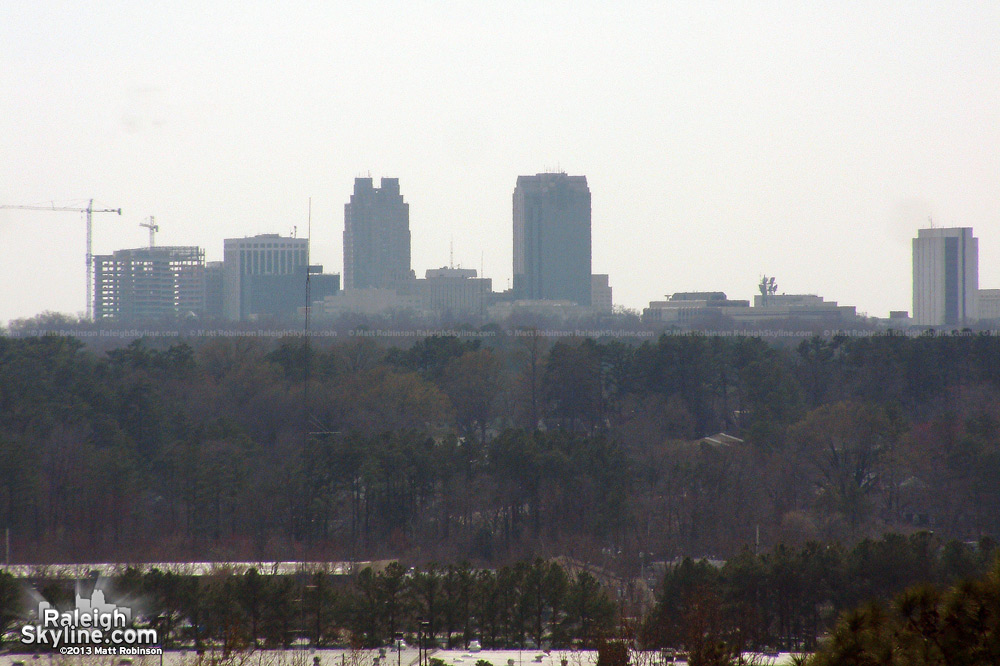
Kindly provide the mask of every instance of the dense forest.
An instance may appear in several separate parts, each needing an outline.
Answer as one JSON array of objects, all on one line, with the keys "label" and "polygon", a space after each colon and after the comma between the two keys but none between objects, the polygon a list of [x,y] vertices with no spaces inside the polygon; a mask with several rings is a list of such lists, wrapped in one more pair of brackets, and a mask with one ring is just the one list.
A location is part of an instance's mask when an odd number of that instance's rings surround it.
[{"label": "dense forest", "polygon": [[196,559],[382,559],[496,564],[565,554],[631,576],[652,563],[686,556],[731,558],[748,546],[764,551],[781,543],[796,547],[811,541],[851,544],[890,532],[933,531],[940,539],[974,542],[1000,533],[1000,338],[953,335],[810,338],[783,345],[752,337],[670,336],[639,342],[546,337],[535,330],[477,337],[431,337],[392,346],[364,336],[306,344],[301,339],[195,338],[169,343],[142,340],[100,352],[69,336],[0,337],[0,526],[9,529],[13,562]]}]

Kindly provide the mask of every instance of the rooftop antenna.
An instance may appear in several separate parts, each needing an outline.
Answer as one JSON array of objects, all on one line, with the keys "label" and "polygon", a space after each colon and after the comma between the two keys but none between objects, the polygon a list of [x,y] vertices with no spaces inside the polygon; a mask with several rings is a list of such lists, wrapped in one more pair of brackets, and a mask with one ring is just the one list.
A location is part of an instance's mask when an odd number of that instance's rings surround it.
[{"label": "rooftop antenna", "polygon": [[311,231],[311,197],[308,199],[308,217],[305,271],[305,304],[304,327],[304,354],[305,358],[303,395],[304,405],[304,422],[303,437],[307,438],[309,433],[311,412],[309,401],[310,366],[310,347],[309,330],[311,305],[310,282],[310,253]]},{"label": "rooftop antenna", "polygon": [[935,224],[933,219],[932,216],[929,216],[928,219],[929,224],[931,229],[933,229],[935,228]]},{"label": "rooftop antenna", "polygon": [[770,303],[771,297],[775,295],[777,290],[777,286],[775,278],[764,275],[761,280],[758,286],[761,296],[761,305],[766,306]]},{"label": "rooftop antenna", "polygon": [[149,229],[149,247],[154,248],[154,236],[155,232],[159,231],[159,227],[155,222],[154,216],[150,216],[140,223],[140,226]]},{"label": "rooftop antenna", "polygon": [[450,254],[449,267],[454,270],[454,255],[453,250],[454,248],[453,235],[450,242]]},{"label": "rooftop antenna", "polygon": [[308,202],[307,241],[306,245],[305,288],[306,305],[305,314],[305,331],[307,350],[309,340],[308,336],[309,332],[310,314],[311,309],[310,262],[311,226],[311,198],[310,196]]}]

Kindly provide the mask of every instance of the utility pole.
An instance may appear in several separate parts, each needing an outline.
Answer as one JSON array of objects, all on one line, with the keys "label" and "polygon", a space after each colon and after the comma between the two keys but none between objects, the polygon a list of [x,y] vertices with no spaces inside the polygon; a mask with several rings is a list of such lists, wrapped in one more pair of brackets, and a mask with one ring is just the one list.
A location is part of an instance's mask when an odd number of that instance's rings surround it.
[{"label": "utility pole", "polygon": [[94,200],[90,199],[86,208],[24,205],[0,205],[0,209],[12,209],[86,213],[86,288],[87,292],[86,301],[86,319],[89,321],[93,319],[93,267],[92,244],[92,213],[115,213],[121,216],[121,208],[115,209],[97,209],[93,207]]}]

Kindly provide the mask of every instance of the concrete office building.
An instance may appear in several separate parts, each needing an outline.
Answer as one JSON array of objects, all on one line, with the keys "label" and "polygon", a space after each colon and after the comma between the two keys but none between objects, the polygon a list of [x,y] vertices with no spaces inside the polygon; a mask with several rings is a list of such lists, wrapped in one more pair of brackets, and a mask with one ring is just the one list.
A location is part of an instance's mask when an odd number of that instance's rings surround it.
[{"label": "concrete office building", "polygon": [[609,314],[613,312],[613,306],[612,289],[609,283],[609,275],[605,274],[595,274],[591,276],[591,306],[595,312]]},{"label": "concrete office building", "polygon": [[979,289],[978,309],[977,313],[979,321],[986,321],[995,322],[1000,321],[1000,289]]},{"label": "concrete office building", "polygon": [[650,302],[648,307],[643,310],[642,321],[649,323],[662,323],[682,325],[720,325],[724,318],[748,310],[750,304],[748,300],[730,300],[724,292],[679,292],[671,295],[667,300]]},{"label": "concrete office building", "polygon": [[425,272],[425,279],[412,281],[407,287],[406,291],[412,294],[423,310],[441,313],[485,314],[487,300],[492,293],[492,279],[477,277],[476,269],[469,269],[444,267],[437,269],[430,269]]},{"label": "concrete office building", "polygon": [[979,296],[978,281],[978,241],[970,228],[919,229],[918,237],[912,241],[913,263],[913,324],[920,326],[964,326],[977,321]]},{"label": "concrete office building", "polygon": [[569,176],[565,173],[543,173],[532,176],[519,176],[513,195],[513,289],[516,299],[537,300],[567,300],[582,306],[590,306],[592,295],[591,250],[591,195],[585,176]]},{"label": "concrete office building", "polygon": [[831,325],[854,321],[857,317],[856,306],[839,305],[837,301],[827,301],[823,297],[812,294],[772,294],[765,297],[761,295],[754,295],[753,307],[745,310],[735,311],[732,315],[737,323],[759,323],[786,320],[804,323],[820,323],[825,322]]},{"label": "concrete office building", "polygon": [[254,310],[253,299],[254,290],[252,278],[260,276],[302,276],[303,299],[299,303],[304,306],[304,282],[308,243],[307,239],[282,237],[277,234],[263,234],[251,237],[235,239],[225,239],[224,243],[222,308],[224,318],[232,320],[246,320],[259,313]]},{"label": "concrete office building", "polygon": [[756,294],[752,308],[749,300],[729,299],[724,292],[678,292],[665,301],[653,301],[644,309],[642,317],[645,322],[675,325],[682,327],[752,326],[769,325],[784,322],[807,325],[827,324],[833,326],[856,321],[857,314],[855,306],[844,306],[816,295],[786,294],[774,294],[764,297]]},{"label": "concrete office building", "polygon": [[409,210],[400,193],[398,178],[381,178],[380,188],[374,188],[372,178],[355,178],[354,191],[345,207],[344,254],[344,290],[368,288],[392,288],[411,278],[413,274],[410,267],[411,255],[411,241],[409,225]]},{"label": "concrete office building", "polygon": [[94,320],[151,321],[180,316],[201,316],[205,309],[205,257],[203,248],[190,246],[163,246],[157,247],[118,250],[111,255],[93,256],[94,274]]}]

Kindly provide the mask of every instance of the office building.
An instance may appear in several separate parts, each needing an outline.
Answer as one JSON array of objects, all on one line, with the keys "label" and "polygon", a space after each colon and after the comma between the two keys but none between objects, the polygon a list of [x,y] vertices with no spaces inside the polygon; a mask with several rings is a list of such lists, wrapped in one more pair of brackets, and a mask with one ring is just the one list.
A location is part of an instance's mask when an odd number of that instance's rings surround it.
[{"label": "office building", "polygon": [[322,274],[323,265],[310,265],[309,270],[309,282],[308,295],[306,289],[306,266],[297,266],[291,274],[250,275],[245,281],[244,290],[246,318],[256,320],[262,319],[285,320],[293,319],[303,313],[307,303],[312,304],[339,293],[340,274]]},{"label": "office building", "polygon": [[222,261],[206,262],[205,271],[205,317],[212,320],[217,320],[222,318],[223,314],[223,281],[224,265]]},{"label": "office building", "polygon": [[492,280],[488,278],[478,278],[476,269],[468,269],[443,267],[438,269],[430,269],[425,272],[425,278],[412,281],[407,286],[406,291],[412,294],[423,310],[440,313],[459,314],[485,314],[486,302],[492,291]]},{"label": "office building", "polygon": [[932,228],[919,230],[917,238],[912,240],[913,264],[913,324],[920,326],[964,326],[977,321],[979,296],[978,281],[978,239],[974,237],[972,228]]},{"label": "office building", "polygon": [[591,259],[591,195],[585,176],[569,176],[565,173],[544,173],[531,176],[519,176],[513,196],[513,257],[514,293],[517,299],[538,300],[567,300],[582,306],[590,306],[592,294]]},{"label": "office building", "polygon": [[393,288],[413,277],[410,266],[411,240],[409,226],[409,210],[400,193],[398,178],[381,178],[380,187],[374,188],[372,178],[356,178],[354,185],[354,191],[345,207],[344,254],[344,288],[348,290],[367,288]]},{"label": "office building", "polygon": [[834,325],[855,321],[857,317],[856,306],[841,305],[836,301],[827,301],[823,297],[813,294],[770,294],[766,295],[754,294],[753,307],[745,310],[732,311],[731,315],[737,323],[761,323],[785,320],[800,323],[824,323]]},{"label": "office building", "polygon": [[304,239],[281,237],[277,234],[263,234],[251,237],[236,239],[225,239],[224,243],[222,308],[224,318],[232,320],[247,320],[261,314],[262,293],[267,290],[268,279],[259,279],[279,276],[286,276],[285,282],[300,281],[302,298],[291,298],[295,306],[305,305],[304,291],[308,241]]},{"label": "office building", "polygon": [[94,320],[152,321],[181,316],[201,316],[205,308],[205,261],[203,248],[189,246],[164,246],[119,250],[110,255],[93,256],[94,276]]},{"label": "office building", "polygon": [[609,314],[613,312],[612,288],[609,283],[609,275],[605,274],[595,274],[591,276],[591,307],[596,312],[604,314]]},{"label": "office building", "polygon": [[749,300],[730,300],[724,292],[679,292],[671,295],[667,300],[650,302],[648,307],[643,310],[642,319],[646,322],[650,322],[708,327],[721,325],[725,318],[749,309]]},{"label": "office building", "polygon": [[1000,321],[1000,289],[980,289],[978,293],[979,295],[977,316],[980,321],[986,321],[995,322]]}]

